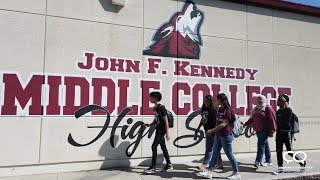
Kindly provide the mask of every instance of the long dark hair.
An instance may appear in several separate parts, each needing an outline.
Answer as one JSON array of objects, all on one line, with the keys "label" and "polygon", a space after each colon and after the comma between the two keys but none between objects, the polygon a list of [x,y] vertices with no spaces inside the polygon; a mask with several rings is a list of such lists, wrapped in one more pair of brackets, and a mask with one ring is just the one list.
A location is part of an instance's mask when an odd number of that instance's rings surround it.
[{"label": "long dark hair", "polygon": [[232,124],[234,123],[236,118],[235,117],[235,113],[233,109],[232,109],[228,99],[226,95],[224,93],[220,93],[217,97],[217,100],[218,98],[223,106],[231,111],[232,116],[229,122]]},{"label": "long dark hair", "polygon": [[[210,111],[214,112],[212,113],[217,113],[217,111],[215,107],[214,106],[213,100],[211,95],[206,95],[204,98],[204,100],[208,100],[209,107],[208,107]],[[206,107],[204,101],[201,109],[201,114],[204,110],[205,112]]]}]

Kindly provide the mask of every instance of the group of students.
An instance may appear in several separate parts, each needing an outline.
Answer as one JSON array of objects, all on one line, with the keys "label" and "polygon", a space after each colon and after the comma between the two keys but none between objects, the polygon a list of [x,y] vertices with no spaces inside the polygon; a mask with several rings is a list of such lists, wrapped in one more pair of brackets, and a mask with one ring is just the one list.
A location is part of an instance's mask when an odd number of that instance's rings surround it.
[{"label": "group of students", "polygon": [[[203,163],[198,166],[199,171],[198,175],[207,178],[212,178],[215,169],[219,169],[223,170],[223,166],[220,152],[222,147],[231,164],[233,173],[227,179],[240,179],[241,177],[237,161],[233,153],[232,147],[232,143],[235,138],[232,132],[236,118],[235,112],[231,107],[227,97],[223,92],[215,98],[210,95],[205,96],[201,110],[202,117],[199,125],[195,133],[197,134],[203,125],[206,135],[206,148]],[[292,110],[289,106],[289,97],[285,93],[278,96],[277,104],[279,108],[276,113],[273,108],[267,104],[267,98],[262,95],[256,95],[256,105],[251,112],[249,120],[243,126],[252,126],[256,133],[258,139],[257,148],[257,153],[254,165],[257,169],[261,166],[272,166],[271,155],[268,139],[276,134],[276,147],[278,168],[274,173],[275,175],[284,173],[283,162],[283,144],[285,144],[287,151],[292,151],[293,127],[293,114]],[[167,112],[165,106],[160,104],[162,97],[160,92],[150,92],[150,102],[154,104],[154,108],[155,120],[150,124],[144,124],[148,126],[156,125],[156,133],[154,141],[152,145],[152,164],[145,172],[149,174],[156,173],[157,147],[160,144],[162,150],[167,163],[163,170],[169,171],[173,169],[172,165],[165,141],[170,139],[170,135]],[[302,162],[300,156],[296,155],[294,157],[301,166],[301,171],[305,171],[306,161]],[[292,157],[293,153],[287,153]],[[265,155],[265,161],[262,160]]]}]

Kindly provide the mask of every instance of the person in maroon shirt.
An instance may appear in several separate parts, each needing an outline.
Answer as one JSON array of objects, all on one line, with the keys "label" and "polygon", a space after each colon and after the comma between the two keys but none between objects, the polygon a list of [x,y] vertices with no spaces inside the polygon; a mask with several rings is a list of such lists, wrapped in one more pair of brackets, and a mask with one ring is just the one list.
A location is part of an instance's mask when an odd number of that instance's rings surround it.
[{"label": "person in maroon shirt", "polygon": [[239,174],[239,170],[237,160],[236,160],[232,150],[232,142],[234,139],[234,137],[232,133],[233,126],[236,119],[234,111],[231,107],[227,97],[224,93],[220,93],[217,97],[220,107],[218,111],[217,119],[217,123],[216,127],[212,129],[207,131],[206,135],[211,135],[215,132],[214,146],[212,158],[209,164],[209,167],[207,171],[201,172],[198,174],[206,178],[212,178],[213,174],[213,170],[215,169],[215,165],[217,164],[219,153],[223,147],[224,151],[228,158],[231,164],[233,172],[228,178],[229,179],[240,179],[241,175]]},{"label": "person in maroon shirt", "polygon": [[[276,130],[276,117],[275,112],[272,107],[267,104],[267,99],[266,97],[262,95],[258,95],[256,105],[253,109],[250,116],[249,120],[243,125],[246,126],[252,126],[253,128],[256,132],[258,140],[257,147],[257,153],[256,158],[254,166],[258,169],[260,165],[261,166],[272,166],[271,157],[271,153],[269,143],[267,138],[272,137]],[[262,162],[263,156],[265,153],[265,161],[264,163]]]}]

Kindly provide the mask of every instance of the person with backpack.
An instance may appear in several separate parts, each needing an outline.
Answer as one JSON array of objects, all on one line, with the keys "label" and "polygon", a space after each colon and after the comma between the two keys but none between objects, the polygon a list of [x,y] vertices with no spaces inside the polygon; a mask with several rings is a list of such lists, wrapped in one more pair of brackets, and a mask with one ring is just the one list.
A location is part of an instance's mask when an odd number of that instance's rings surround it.
[{"label": "person with backpack", "polygon": [[[271,106],[267,104],[267,99],[265,96],[261,95],[257,95],[257,100],[256,105],[251,112],[249,120],[243,125],[246,126],[252,126],[256,133],[258,139],[257,148],[257,153],[255,163],[254,165],[258,170],[259,166],[272,166],[271,155],[271,153],[268,140],[269,137],[272,137],[276,130],[276,117],[275,112]],[[265,153],[265,161],[264,163],[262,162],[263,156]]]},{"label": "person with backpack", "polygon": [[213,170],[215,169],[221,149],[223,148],[226,155],[231,163],[232,168],[233,172],[227,179],[240,179],[241,175],[239,174],[239,170],[237,160],[236,160],[232,150],[232,141],[234,140],[234,136],[232,132],[234,123],[236,119],[236,116],[234,111],[231,107],[227,97],[224,93],[220,93],[217,97],[220,107],[218,111],[217,119],[217,123],[216,127],[206,132],[207,135],[211,135],[215,133],[213,153],[209,166],[207,170],[198,174],[201,176],[212,179],[213,174]]},{"label": "person with backpack", "polygon": [[152,146],[152,164],[145,172],[145,173],[150,174],[155,174],[156,172],[157,149],[157,148],[160,143],[160,145],[162,150],[167,164],[164,168],[164,170],[169,171],[173,170],[173,166],[170,160],[170,157],[166,146],[165,139],[165,137],[168,142],[170,138],[169,124],[168,119],[168,114],[166,109],[165,106],[159,103],[161,101],[162,97],[161,93],[159,92],[151,92],[150,95],[150,102],[154,104],[154,114],[155,118],[153,122],[150,124],[144,124],[148,127],[155,125],[156,127],[156,131],[154,140]]},{"label": "person with backpack", "polygon": [[[276,147],[278,166],[277,170],[273,173],[276,175],[284,173],[283,162],[283,144],[285,144],[287,151],[292,151],[292,138],[294,127],[293,128],[294,122],[292,109],[289,106],[289,99],[288,95],[284,94],[278,96],[277,104],[279,108],[276,113],[277,126],[276,139]],[[297,155],[295,155],[295,160],[300,161],[299,163],[301,168],[301,172],[305,171],[306,161],[302,162],[302,158]],[[287,153],[292,157],[293,157],[293,153]]]},{"label": "person with backpack", "polygon": [[[196,131],[195,130],[195,135],[196,137],[199,131],[202,126],[204,127],[205,132],[209,130],[214,128],[216,125],[216,121],[218,105],[216,101],[211,95],[206,95],[208,96],[205,96],[201,110],[201,114],[202,118]],[[204,171],[206,168],[210,160],[211,160],[214,142],[214,134],[208,136],[206,134],[206,138],[205,143],[206,147],[204,159],[203,163],[197,167],[200,171]],[[218,162],[216,168],[219,169],[223,169],[222,159],[221,158],[221,154],[219,154],[218,157]]]}]

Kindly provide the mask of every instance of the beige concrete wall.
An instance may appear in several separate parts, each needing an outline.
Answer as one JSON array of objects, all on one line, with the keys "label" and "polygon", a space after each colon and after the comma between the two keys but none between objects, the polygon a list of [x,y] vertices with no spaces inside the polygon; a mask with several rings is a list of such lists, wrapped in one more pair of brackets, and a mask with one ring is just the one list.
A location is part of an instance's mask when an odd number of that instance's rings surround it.
[{"label": "beige concrete wall", "polygon": [[[2,82],[4,73],[17,73],[22,85],[26,85],[33,75],[56,75],[85,77],[89,79],[93,77],[130,80],[128,102],[140,105],[143,100],[140,85],[140,80],[155,80],[160,82],[160,90],[164,97],[162,102],[172,111],[172,87],[175,82],[186,82],[192,87],[197,84],[221,84],[221,91],[230,96],[228,85],[236,84],[238,89],[237,106],[246,105],[247,101],[245,90],[246,86],[255,86],[290,87],[292,91],[291,105],[301,121],[301,133],[297,135],[296,149],[320,149],[320,143],[314,139],[319,135],[320,114],[316,103],[320,101],[318,93],[320,89],[317,79],[320,75],[318,60],[320,56],[320,18],[214,0],[195,0],[197,7],[206,14],[200,30],[203,42],[201,49],[201,56],[200,60],[177,59],[191,64],[247,68],[260,70],[253,81],[247,77],[242,80],[173,76],[175,58],[167,57],[152,57],[163,59],[159,69],[167,70],[167,75],[163,75],[160,71],[155,74],[148,73],[148,56],[142,54],[142,49],[150,45],[153,34],[175,12],[181,10],[185,2],[178,0],[127,0],[125,7],[113,6],[110,0],[80,0],[76,2],[71,0],[24,0],[23,2],[15,0],[0,0],[0,78]],[[76,147],[68,144],[68,136],[70,132],[78,142],[84,143],[90,141],[100,132],[101,128],[87,128],[87,126],[103,126],[105,116],[88,116],[78,119],[72,116],[29,115],[27,110],[20,107],[17,101],[18,111],[16,115],[0,115],[0,141],[1,147],[0,160],[0,169],[25,165],[31,166],[40,164],[71,163],[91,163],[90,167],[98,169],[104,161],[129,159],[125,153],[128,145],[137,139],[124,139],[120,138],[121,128],[116,131],[116,148],[110,146],[110,128],[95,142],[85,147]],[[94,52],[96,56],[123,58],[140,61],[141,73],[121,73],[107,71],[79,70],[77,62],[83,62],[85,52]],[[187,115],[175,115],[175,126],[171,130],[171,140],[167,142],[171,156],[190,155],[200,155],[204,153],[204,140],[195,146],[188,148],[178,148],[173,143],[176,138],[185,135],[192,135],[193,131],[186,129],[185,123]],[[234,141],[235,153],[256,152],[256,136],[249,138],[243,136]],[[152,138],[143,137],[131,159],[142,159],[151,157]],[[126,116],[119,126],[128,125],[127,119],[131,117],[134,121],[128,129],[137,121],[149,122],[153,119],[151,115]],[[4,104],[5,83],[0,83],[0,106]],[[193,137],[176,142],[179,146],[194,143]],[[199,124],[200,118],[196,117],[189,125],[194,128]],[[109,126],[112,126],[119,112],[115,111],[111,115],[111,122]],[[185,96],[178,101],[191,102],[191,96]],[[42,105],[48,105],[48,100],[43,93]],[[272,150],[275,150],[274,139],[270,139]],[[123,98],[116,92],[115,99]],[[247,116],[242,116],[242,121],[246,121]],[[202,104],[201,99],[194,103]],[[93,165],[93,161],[102,162]],[[116,100],[116,107],[120,104]],[[61,87],[63,92],[66,87]],[[162,153],[159,146],[158,152]]]}]

